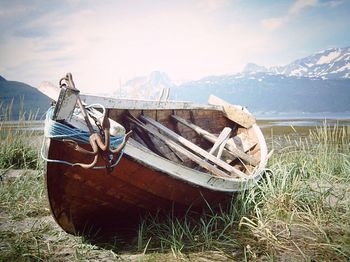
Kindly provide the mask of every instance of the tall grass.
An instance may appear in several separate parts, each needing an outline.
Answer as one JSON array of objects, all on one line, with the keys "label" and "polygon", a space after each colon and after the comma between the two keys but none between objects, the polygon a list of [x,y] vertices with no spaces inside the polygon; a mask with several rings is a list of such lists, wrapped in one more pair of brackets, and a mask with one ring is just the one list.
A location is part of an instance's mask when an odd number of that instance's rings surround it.
[{"label": "tall grass", "polygon": [[171,250],[175,257],[180,257],[187,252],[197,250],[218,250],[228,258],[243,260],[259,259],[276,260],[337,260],[341,261],[350,259],[350,132],[349,127],[330,127],[325,124],[310,133],[308,137],[295,141],[290,140],[290,144],[273,156],[268,167],[269,171],[264,177],[254,188],[246,192],[239,193],[232,201],[229,207],[218,212],[209,212],[196,220],[186,217],[180,218],[169,216],[166,221],[160,221],[155,217],[148,218],[143,225],[141,237],[145,240],[152,239],[148,245],[149,250]]},{"label": "tall grass", "polygon": [[39,139],[34,132],[29,129],[25,121],[29,121],[33,120],[37,117],[29,113],[28,118],[26,118],[26,114],[23,110],[23,100],[20,113],[19,120],[15,122],[8,122],[11,120],[12,104],[11,103],[3,109],[0,103],[0,120],[1,118],[0,127],[0,169],[38,169],[41,163],[38,159],[38,153],[37,148],[33,145],[40,143]]}]

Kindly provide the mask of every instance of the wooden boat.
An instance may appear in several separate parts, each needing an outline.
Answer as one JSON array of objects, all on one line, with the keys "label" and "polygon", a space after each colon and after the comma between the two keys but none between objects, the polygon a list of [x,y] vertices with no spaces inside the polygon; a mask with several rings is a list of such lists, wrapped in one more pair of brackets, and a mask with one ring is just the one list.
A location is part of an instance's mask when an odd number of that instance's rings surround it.
[{"label": "wooden boat", "polygon": [[[66,142],[48,137],[45,144],[45,157],[49,160],[60,160],[47,162],[46,171],[46,178],[48,197],[52,213],[58,224],[67,232],[73,234],[84,234],[92,229],[107,232],[111,227],[119,229],[137,224],[142,215],[159,212],[180,215],[187,211],[200,212],[209,206],[214,207],[228,202],[236,191],[247,189],[260,179],[268,159],[267,147],[263,136],[253,117],[246,109],[229,104],[213,96],[209,98],[209,105],[199,105],[188,102],[134,100],[111,98],[87,95],[79,95],[84,104],[100,103],[107,109],[108,117],[122,125],[127,131],[133,130],[124,148],[122,157],[114,169],[110,168],[99,150],[96,165],[104,168],[84,168],[78,165],[71,166],[63,163],[92,163],[94,156],[81,153],[73,146]],[[38,87],[41,91],[56,101],[60,91],[60,89],[47,82]],[[83,148],[91,150],[90,144],[78,144]],[[62,122],[69,125],[69,117]]]}]

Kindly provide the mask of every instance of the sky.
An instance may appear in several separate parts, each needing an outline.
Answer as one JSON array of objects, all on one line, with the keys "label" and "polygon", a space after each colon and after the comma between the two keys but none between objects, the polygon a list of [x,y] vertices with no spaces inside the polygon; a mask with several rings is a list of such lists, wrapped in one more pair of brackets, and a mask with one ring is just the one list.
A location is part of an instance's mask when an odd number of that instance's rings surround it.
[{"label": "sky", "polygon": [[37,86],[43,81],[49,81],[57,85],[60,78],[68,72],[72,73],[78,90],[90,93],[108,92],[117,89],[121,84],[134,77],[146,75],[155,70],[166,72],[171,79],[176,82],[199,79],[209,75],[233,74],[242,70],[246,64],[251,62],[265,66],[285,65],[297,59],[328,48],[350,46],[350,0],[225,0],[172,0],[127,0],[83,0],[0,0],[0,75],[9,80],[14,80]]}]

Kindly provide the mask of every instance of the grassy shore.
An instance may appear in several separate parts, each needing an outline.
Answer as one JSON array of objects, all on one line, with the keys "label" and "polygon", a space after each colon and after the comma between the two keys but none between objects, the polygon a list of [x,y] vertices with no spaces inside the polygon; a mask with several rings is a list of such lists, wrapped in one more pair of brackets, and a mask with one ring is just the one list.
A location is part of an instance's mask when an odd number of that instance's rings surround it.
[{"label": "grassy shore", "polygon": [[225,261],[229,260],[246,261],[327,261],[334,260],[339,261],[350,260],[350,131],[348,127],[321,127],[302,137],[285,137],[282,145],[272,137],[270,147],[277,149],[270,161],[264,178],[251,190],[239,193],[228,207],[224,208],[219,212],[210,211],[197,220],[189,217],[175,218],[170,215],[166,221],[160,221],[156,216],[146,217],[133,237],[126,242],[117,241],[108,243],[93,243],[82,237],[68,235],[60,229],[51,217],[45,193],[43,163],[40,159],[37,144],[29,143],[34,138],[29,134],[17,133],[13,130],[2,130],[0,125],[1,142],[0,157],[1,180],[0,195],[0,261],[77,261],[81,260],[110,261],[119,259],[137,261],[173,261],[181,259],[195,261]]}]

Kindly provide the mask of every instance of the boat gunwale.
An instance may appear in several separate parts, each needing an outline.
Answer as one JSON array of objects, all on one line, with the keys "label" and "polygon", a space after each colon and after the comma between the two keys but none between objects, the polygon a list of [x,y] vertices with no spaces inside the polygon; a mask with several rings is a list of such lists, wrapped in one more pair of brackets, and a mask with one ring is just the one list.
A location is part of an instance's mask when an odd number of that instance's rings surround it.
[{"label": "boat gunwale", "polygon": [[[113,98],[101,95],[83,94],[79,94],[83,102],[87,104],[101,104],[105,107],[109,109],[141,110],[174,110],[189,109],[198,110],[202,109],[211,110],[222,111],[223,107],[221,106],[205,104],[200,104],[194,103],[190,101],[182,101],[168,100],[164,101],[158,100],[151,100],[131,98]],[[56,101],[58,96],[60,92],[60,88],[56,86],[49,82],[45,81],[39,85],[38,90],[47,96]]]}]

